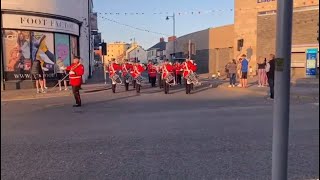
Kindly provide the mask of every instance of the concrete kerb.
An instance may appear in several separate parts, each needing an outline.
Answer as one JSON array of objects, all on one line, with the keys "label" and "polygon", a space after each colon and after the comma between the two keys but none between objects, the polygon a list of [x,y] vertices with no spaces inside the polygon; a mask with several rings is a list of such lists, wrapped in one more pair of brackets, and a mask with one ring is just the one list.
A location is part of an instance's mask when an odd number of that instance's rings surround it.
[{"label": "concrete kerb", "polygon": [[[257,95],[266,96],[267,96],[268,90],[270,89],[263,89],[259,90],[250,88],[236,88],[238,87],[233,88],[229,88],[227,84],[225,83],[221,85],[217,88],[220,88],[233,91],[239,91],[248,93]],[[296,92],[291,92],[291,97],[297,98],[300,99],[308,99],[319,100],[319,94],[311,93],[310,95],[306,95],[300,94]]]}]

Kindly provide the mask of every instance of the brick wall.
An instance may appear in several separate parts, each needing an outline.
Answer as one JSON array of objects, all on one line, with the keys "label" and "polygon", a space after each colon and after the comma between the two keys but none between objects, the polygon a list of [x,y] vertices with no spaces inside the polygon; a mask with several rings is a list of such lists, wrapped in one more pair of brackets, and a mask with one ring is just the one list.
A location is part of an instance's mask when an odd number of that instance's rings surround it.
[{"label": "brick wall", "polygon": [[209,65],[210,65],[209,69],[209,73],[212,74],[216,74],[219,70],[222,76],[225,72],[225,65],[232,60],[233,56],[233,48],[219,48],[221,49],[216,49],[210,50],[210,61]]},{"label": "brick wall", "polygon": [[[311,10],[309,11],[294,12],[293,17],[293,30],[292,45],[314,44],[318,44],[317,37],[317,31],[318,27],[317,25],[319,18],[318,19],[319,14],[319,10]],[[259,37],[257,40],[257,57],[268,57],[268,54],[275,53],[276,33],[276,15],[270,15],[266,16],[258,16],[257,31],[257,36]]]}]

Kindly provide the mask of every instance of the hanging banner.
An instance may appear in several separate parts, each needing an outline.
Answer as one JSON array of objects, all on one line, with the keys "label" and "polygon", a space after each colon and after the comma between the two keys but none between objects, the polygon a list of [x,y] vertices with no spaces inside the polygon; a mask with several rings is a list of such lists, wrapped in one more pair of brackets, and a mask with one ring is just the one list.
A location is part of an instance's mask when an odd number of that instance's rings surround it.
[{"label": "hanging banner", "polygon": [[314,49],[307,49],[306,52],[306,76],[311,77],[315,77],[317,73],[317,59],[318,49],[316,48],[312,48]]}]

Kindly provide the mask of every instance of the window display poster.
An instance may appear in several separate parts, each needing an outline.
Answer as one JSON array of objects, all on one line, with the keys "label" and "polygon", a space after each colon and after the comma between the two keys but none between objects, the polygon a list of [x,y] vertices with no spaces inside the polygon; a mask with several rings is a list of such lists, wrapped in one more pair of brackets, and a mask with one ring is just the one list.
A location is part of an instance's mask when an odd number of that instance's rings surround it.
[{"label": "window display poster", "polygon": [[316,48],[314,49],[307,49],[306,54],[306,76],[311,77],[315,77],[317,73],[317,57],[318,49]]},{"label": "window display poster", "polygon": [[69,35],[62,34],[56,33],[55,36],[55,42],[56,60],[59,59],[61,59],[63,62],[65,66],[69,66],[71,61],[70,60],[70,56],[69,39]]},{"label": "window display poster", "polygon": [[54,67],[55,61],[54,48],[54,44],[53,33],[35,32],[31,32],[32,44],[32,58],[33,62],[36,59],[40,60],[44,72],[46,76],[50,78],[54,77]]},{"label": "window display poster", "polygon": [[74,57],[74,56],[78,55],[78,46],[77,37],[73,36],[70,36],[70,42],[71,56],[71,61],[73,61]]},{"label": "window display poster", "polygon": [[31,58],[30,55],[30,32],[28,31],[8,30],[4,30],[2,34],[3,34],[3,39],[4,45],[3,43],[4,63],[4,75],[5,80],[19,80],[30,79]]}]

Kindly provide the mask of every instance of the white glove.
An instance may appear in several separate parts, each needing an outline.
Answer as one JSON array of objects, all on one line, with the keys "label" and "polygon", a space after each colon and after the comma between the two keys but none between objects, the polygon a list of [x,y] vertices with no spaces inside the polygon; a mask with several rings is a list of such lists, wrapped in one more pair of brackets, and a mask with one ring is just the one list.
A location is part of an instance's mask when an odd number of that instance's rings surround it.
[{"label": "white glove", "polygon": [[74,71],[70,71],[69,73],[70,75],[74,75],[76,73]]},{"label": "white glove", "polygon": [[49,69],[45,67],[42,67],[43,71],[49,71]]}]

